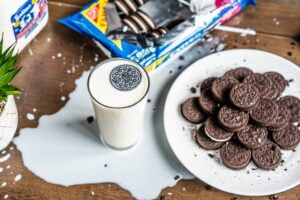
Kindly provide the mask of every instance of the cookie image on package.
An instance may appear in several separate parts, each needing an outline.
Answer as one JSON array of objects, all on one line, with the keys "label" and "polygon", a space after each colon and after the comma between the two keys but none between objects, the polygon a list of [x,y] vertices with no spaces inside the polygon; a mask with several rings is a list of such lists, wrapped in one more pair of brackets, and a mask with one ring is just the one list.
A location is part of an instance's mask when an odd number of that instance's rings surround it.
[{"label": "cookie image on package", "polygon": [[197,124],[204,122],[206,119],[206,115],[200,110],[199,101],[198,103],[198,98],[194,97],[192,97],[184,102],[181,106],[181,111],[184,118],[188,121],[192,123]]},{"label": "cookie image on package", "polygon": [[217,142],[212,140],[205,134],[204,129],[204,125],[202,125],[198,130],[196,134],[196,141],[199,145],[200,146],[205,149],[210,150],[215,150],[220,148],[223,144],[223,142]]},{"label": "cookie image on package", "polygon": [[260,168],[266,170],[272,170],[279,166],[279,165],[281,162],[281,152],[279,146],[272,142],[268,141],[260,147],[254,150],[252,150],[252,157],[255,164]]},{"label": "cookie image on package", "polygon": [[249,163],[251,159],[251,151],[248,149],[240,145],[235,142],[227,142],[221,147],[220,152],[220,156],[224,165],[232,169],[239,170],[244,169]]},{"label": "cookie image on package", "polygon": [[223,75],[226,76],[230,76],[236,79],[241,82],[245,79],[244,78],[251,74],[253,74],[252,70],[249,69],[245,67],[240,67],[230,70]]}]

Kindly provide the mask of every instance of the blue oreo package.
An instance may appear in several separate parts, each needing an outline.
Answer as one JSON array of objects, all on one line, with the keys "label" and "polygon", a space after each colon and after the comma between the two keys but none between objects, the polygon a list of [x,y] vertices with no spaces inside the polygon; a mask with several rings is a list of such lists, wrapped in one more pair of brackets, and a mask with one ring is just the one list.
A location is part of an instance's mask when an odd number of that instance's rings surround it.
[{"label": "blue oreo package", "polygon": [[95,40],[108,50],[110,51],[112,56],[126,58],[134,61],[140,64],[149,72],[155,69],[163,63],[170,59],[170,58],[178,55],[196,43],[210,30],[215,26],[219,24],[222,24],[238,13],[243,9],[249,5],[256,5],[256,0],[213,0],[213,7],[211,8],[211,12],[198,22],[198,17],[194,15],[189,18],[186,23],[193,24],[187,29],[189,30],[182,29],[180,34],[179,34],[174,37],[167,33],[165,37],[162,37],[161,41],[155,45],[138,45],[135,43],[128,40],[108,37],[108,29],[109,25],[105,13],[105,6],[109,4],[108,0],[95,0],[84,7],[81,11],[74,14],[63,19],[60,19],[59,22],[67,26],[80,34],[87,36]]}]

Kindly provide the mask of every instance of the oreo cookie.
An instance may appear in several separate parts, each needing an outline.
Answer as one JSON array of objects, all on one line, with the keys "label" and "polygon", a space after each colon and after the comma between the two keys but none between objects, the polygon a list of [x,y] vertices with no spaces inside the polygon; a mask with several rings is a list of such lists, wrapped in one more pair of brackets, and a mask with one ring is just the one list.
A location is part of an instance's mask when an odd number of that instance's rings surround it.
[{"label": "oreo cookie", "polygon": [[266,170],[272,170],[276,168],[281,162],[281,152],[279,146],[272,142],[268,141],[260,147],[254,150],[252,150],[252,157],[254,162],[258,167],[263,169]]},{"label": "oreo cookie", "polygon": [[205,121],[204,126],[204,130],[207,136],[212,140],[218,142],[225,142],[230,140],[234,134],[235,133],[231,131],[227,131],[221,128],[216,117],[215,116],[211,116]]},{"label": "oreo cookie", "polygon": [[204,122],[206,119],[206,115],[200,110],[199,101],[198,103],[198,98],[194,97],[192,97],[184,102],[181,106],[181,110],[183,117],[187,120],[192,123],[197,124]]},{"label": "oreo cookie", "polygon": [[159,32],[163,35],[167,34],[168,33],[168,29],[164,27],[160,27],[156,30]]},{"label": "oreo cookie", "polygon": [[257,104],[260,98],[260,93],[259,91],[254,85],[245,83],[241,83],[236,85],[231,89],[229,97],[232,104],[236,107],[242,110],[250,110],[254,108]]},{"label": "oreo cookie", "polygon": [[250,116],[251,118],[257,125],[262,126],[268,126],[275,122],[274,121],[278,114],[278,107],[276,103],[270,100],[266,99],[261,99],[258,104],[254,109],[250,111]]},{"label": "oreo cookie", "polygon": [[136,12],[138,7],[136,3],[132,0],[123,0],[124,2],[131,11],[132,13]]},{"label": "oreo cookie", "polygon": [[140,31],[139,27],[131,17],[127,17],[123,19],[124,24],[128,26],[133,32],[137,34],[141,32],[141,29]]},{"label": "oreo cookie", "polygon": [[227,105],[224,105],[219,111],[218,116],[218,120],[222,126],[224,128],[229,131],[240,131],[244,128],[245,128],[249,121],[249,114],[243,111],[241,111]]},{"label": "oreo cookie", "polygon": [[119,11],[120,11],[126,15],[128,16],[130,14],[130,10],[124,2],[125,1],[120,0],[116,0],[115,3],[115,4]]},{"label": "oreo cookie", "polygon": [[215,150],[220,148],[223,144],[223,142],[217,142],[212,140],[205,134],[204,129],[204,125],[202,125],[198,130],[196,134],[196,138],[195,136],[196,141],[199,145],[200,146],[205,149],[210,150]]},{"label": "oreo cookie", "polygon": [[239,170],[244,169],[249,163],[251,159],[251,151],[244,147],[234,142],[227,142],[221,147],[220,152],[220,156],[222,160],[224,165],[232,169]]},{"label": "oreo cookie", "polygon": [[219,108],[219,104],[218,103],[213,97],[212,93],[210,89],[206,89],[206,90],[202,92],[199,98],[199,104],[202,110],[207,113],[210,114],[216,113],[217,112]]},{"label": "oreo cookie", "polygon": [[276,72],[267,72],[263,74],[265,75],[273,82],[275,82],[279,84],[280,90],[280,94],[284,91],[286,86],[287,86],[287,82],[284,77],[280,74]]},{"label": "oreo cookie", "polygon": [[256,73],[254,73],[244,78],[243,82],[246,83],[252,84],[259,89],[260,93],[262,98],[266,98],[269,94],[271,86],[271,80],[266,76],[262,74]]},{"label": "oreo cookie", "polygon": [[157,27],[156,26],[153,20],[144,12],[140,10],[136,10],[138,11],[136,13],[146,22],[149,27],[153,30]]},{"label": "oreo cookie", "polygon": [[273,122],[268,126],[268,129],[271,131],[278,131],[283,129],[288,126],[291,116],[290,112],[285,105],[279,104],[277,104],[278,108],[278,112],[277,116]]},{"label": "oreo cookie", "polygon": [[214,81],[213,82],[211,89],[214,96],[218,101],[223,102],[227,101],[228,100],[228,96],[230,91],[233,87],[239,83],[239,81],[234,78],[230,77],[222,76],[224,77],[219,78]]},{"label": "oreo cookie", "polygon": [[250,149],[254,149],[258,148],[262,145],[267,141],[268,131],[266,128],[257,126],[250,124],[248,124],[243,130],[237,133],[238,140],[246,147]]},{"label": "oreo cookie", "polygon": [[201,92],[209,88],[211,88],[211,87],[213,83],[217,78],[218,77],[210,77],[206,79],[201,83],[200,90]]},{"label": "oreo cookie", "polygon": [[281,94],[281,87],[278,82],[272,82],[270,86],[270,90],[268,94],[264,97],[267,99],[274,100],[278,99],[278,98]]},{"label": "oreo cookie", "polygon": [[245,79],[244,78],[251,74],[253,74],[252,70],[248,69],[250,68],[243,67],[239,67],[228,71],[223,75],[228,76],[230,76],[236,79],[241,82]]},{"label": "oreo cookie", "polygon": [[151,37],[155,38],[159,38],[161,36],[160,32],[156,31],[153,31],[150,33]]},{"label": "oreo cookie", "polygon": [[139,27],[142,33],[147,33],[151,30],[150,29],[144,21],[139,15],[135,14],[134,14],[132,15],[131,16],[131,17]]},{"label": "oreo cookie", "polygon": [[272,132],[272,135],[274,140],[282,149],[289,150],[296,148],[300,141],[300,131],[297,126],[292,125],[294,124],[289,124],[287,127],[279,131]]},{"label": "oreo cookie", "polygon": [[291,116],[290,121],[293,122],[300,122],[300,101],[297,97],[291,96],[286,96],[279,99],[278,103],[283,105],[287,107],[287,108],[290,112]]}]

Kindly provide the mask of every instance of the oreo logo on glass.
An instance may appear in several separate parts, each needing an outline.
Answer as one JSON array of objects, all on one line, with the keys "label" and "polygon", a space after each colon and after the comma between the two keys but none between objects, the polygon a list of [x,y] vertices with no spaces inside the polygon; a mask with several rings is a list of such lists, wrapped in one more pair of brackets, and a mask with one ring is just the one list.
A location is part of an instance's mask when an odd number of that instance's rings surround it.
[{"label": "oreo logo on glass", "polygon": [[121,65],[116,67],[111,71],[110,76],[110,81],[114,88],[115,88],[121,91],[129,91],[137,87],[140,83],[142,78],[141,73],[137,68],[131,65]]}]

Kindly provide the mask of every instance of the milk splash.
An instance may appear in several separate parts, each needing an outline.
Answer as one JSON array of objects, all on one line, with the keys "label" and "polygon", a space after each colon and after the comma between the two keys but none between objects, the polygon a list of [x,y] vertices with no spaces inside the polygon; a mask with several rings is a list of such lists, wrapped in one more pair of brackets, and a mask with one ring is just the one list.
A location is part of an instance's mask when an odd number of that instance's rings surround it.
[{"label": "milk splash", "polygon": [[[70,99],[60,111],[53,115],[41,117],[37,128],[26,128],[21,130],[19,136],[13,140],[22,154],[25,166],[34,173],[46,181],[55,184],[67,186],[80,184],[113,182],[130,191],[135,198],[142,199],[152,199],[158,196],[162,189],[169,186],[173,186],[181,179],[189,179],[194,178],[179,162],[173,154],[166,139],[163,127],[163,106],[166,95],[171,83],[181,71],[183,66],[187,66],[200,57],[209,54],[211,48],[215,47],[216,44],[208,46],[197,46],[193,51],[189,51],[184,60],[178,59],[174,61],[168,66],[163,66],[150,74],[151,86],[149,93],[149,98],[152,101],[147,103],[144,130],[144,132],[138,144],[131,149],[123,152],[117,152],[106,147],[102,144],[97,136],[97,129],[95,121],[90,123],[86,122],[86,118],[94,114],[86,86],[88,74],[86,71],[81,78],[76,81],[77,86],[75,91],[70,94]],[[171,69],[174,73],[170,74]]]}]

